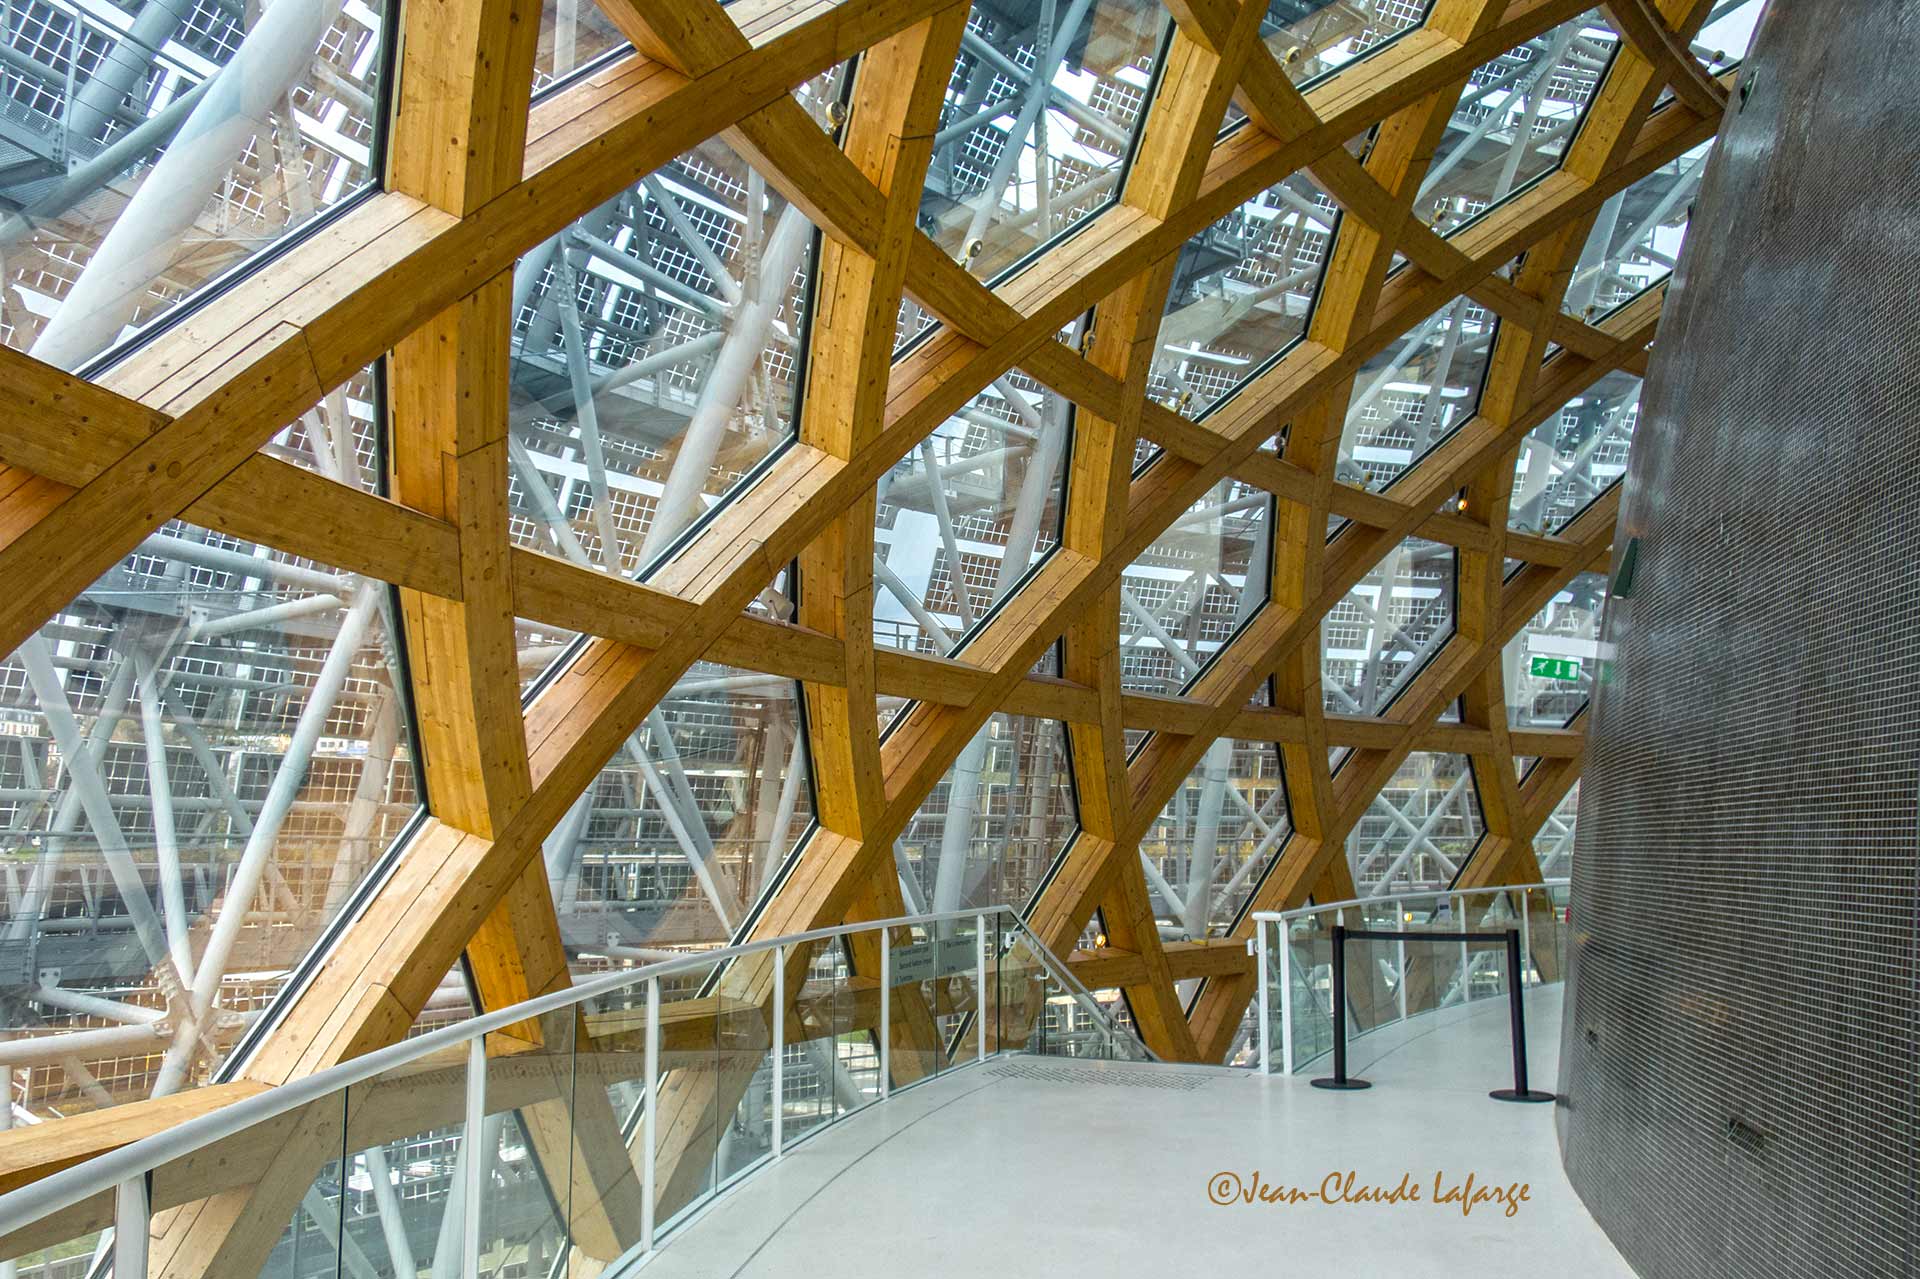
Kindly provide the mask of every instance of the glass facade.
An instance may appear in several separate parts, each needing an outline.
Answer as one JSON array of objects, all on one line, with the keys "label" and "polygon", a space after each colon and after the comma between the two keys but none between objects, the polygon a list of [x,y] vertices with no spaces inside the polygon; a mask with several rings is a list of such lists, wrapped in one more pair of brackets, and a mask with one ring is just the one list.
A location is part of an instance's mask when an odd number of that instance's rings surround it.
[{"label": "glass facade", "polygon": [[215,281],[378,182],[384,115],[384,60],[396,17],[382,0],[235,6],[212,1],[81,6],[30,0],[9,9],[0,38],[1,141],[7,158],[0,179],[0,246],[5,248],[4,300],[0,302],[0,342],[67,370],[80,369],[129,335],[204,293]]}]

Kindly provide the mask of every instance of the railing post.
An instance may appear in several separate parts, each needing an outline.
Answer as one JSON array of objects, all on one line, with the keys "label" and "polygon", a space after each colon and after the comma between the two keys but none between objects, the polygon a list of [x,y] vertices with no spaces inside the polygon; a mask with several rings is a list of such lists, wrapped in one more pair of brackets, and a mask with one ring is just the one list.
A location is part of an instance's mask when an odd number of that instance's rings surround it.
[{"label": "railing post", "polygon": [[1270,1075],[1271,1040],[1269,1006],[1271,997],[1269,963],[1266,942],[1267,921],[1255,920],[1255,933],[1258,999],[1259,1074]]},{"label": "railing post", "polygon": [[1528,971],[1532,968],[1530,934],[1530,890],[1524,887],[1520,891],[1520,939],[1522,962],[1521,972],[1523,982]]},{"label": "railing post", "polygon": [[1523,990],[1519,980],[1520,936],[1518,930],[1508,929],[1505,938],[1508,966],[1508,981],[1514,1084],[1513,1088],[1492,1090],[1489,1095],[1494,1099],[1512,1102],[1541,1103],[1555,1100],[1555,1093],[1530,1090],[1527,1069],[1527,1050],[1524,1019]]},{"label": "railing post", "polygon": [[891,984],[890,929],[882,928],[880,932],[880,979],[879,1094],[882,1101],[890,1095],[890,998]]},{"label": "railing post", "polygon": [[773,990],[772,1067],[772,1155],[777,1159],[783,1156],[784,1114],[784,1059],[786,1018],[785,975],[786,945],[775,947],[775,968]]},{"label": "railing post", "polygon": [[976,917],[976,1025],[977,1061],[985,1061],[987,1056],[985,1012],[986,1008],[987,976],[986,914],[981,914]]},{"label": "railing post", "polygon": [[[118,1184],[115,1193],[114,1240],[114,1260],[113,1273],[116,1279],[145,1279],[147,1274],[150,1224],[147,1174],[143,1173]],[[0,1104],[11,1104],[11,1096],[0,1099]]]},{"label": "railing post", "polygon": [[1398,927],[1401,937],[1396,943],[1399,977],[1397,983],[1397,1008],[1399,1020],[1403,1023],[1408,1017],[1407,988],[1408,964],[1405,936],[1408,923],[1405,899],[1395,899],[1395,913],[1399,916]]},{"label": "railing post", "polygon": [[641,1230],[643,1251],[649,1253],[654,1249],[656,1220],[656,1143],[659,1075],[660,1023],[659,977],[648,978],[646,990],[646,1030],[644,1040],[644,1066],[646,1087],[643,1112],[642,1215]]},{"label": "railing post", "polygon": [[1344,956],[1348,930],[1341,924],[1335,924],[1332,938],[1332,991],[1335,1029],[1333,1042],[1334,1072],[1332,1077],[1316,1078],[1310,1081],[1313,1087],[1336,1090],[1357,1090],[1371,1088],[1368,1081],[1349,1077],[1347,1073],[1347,1010]]},{"label": "railing post", "polygon": [[[486,1183],[486,1153],[482,1139],[485,1117],[485,1090],[487,1067],[484,1035],[475,1035],[469,1042],[465,1095],[465,1128],[463,1136],[462,1187],[462,1274],[468,1279],[476,1279],[479,1269],[479,1248],[482,1189]],[[346,1240],[342,1238],[341,1245],[343,1253]]]},{"label": "railing post", "polygon": [[[1460,999],[1463,1004],[1471,1001],[1471,965],[1470,944],[1463,939],[1460,943]],[[1454,896],[1454,912],[1457,918],[1457,928],[1463,935],[1470,930],[1470,921],[1466,903],[1468,898],[1463,894]]]},{"label": "railing post", "polygon": [[1290,922],[1284,918],[1274,921],[1280,959],[1279,981],[1280,985],[1282,1058],[1283,1074],[1290,1076],[1294,1070],[1293,1021],[1292,1012]]}]

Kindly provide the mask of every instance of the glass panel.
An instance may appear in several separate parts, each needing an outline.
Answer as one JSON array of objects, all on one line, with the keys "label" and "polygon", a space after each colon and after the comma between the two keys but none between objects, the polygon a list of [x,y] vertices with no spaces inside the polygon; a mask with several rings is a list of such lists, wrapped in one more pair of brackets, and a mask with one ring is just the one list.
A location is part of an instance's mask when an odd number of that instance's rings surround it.
[{"label": "glass panel", "polygon": [[1549,816],[1534,840],[1542,878],[1565,878],[1571,876],[1572,870],[1580,783],[1576,780],[1568,794]]},{"label": "glass panel", "polygon": [[1596,7],[1481,66],[1472,74],[1437,149],[1414,206],[1416,216],[1445,233],[1532,180],[1559,167],[1620,41],[1601,8]]},{"label": "glass panel", "polygon": [[772,1155],[773,1083],[772,1025],[769,1014],[774,953],[766,952],[731,962],[714,990],[718,1070],[740,1091],[731,1122],[721,1130],[718,1152],[718,1174],[721,1184]]},{"label": "glass panel", "polygon": [[1160,934],[1194,939],[1225,935],[1273,858],[1279,854],[1292,830],[1277,746],[1273,743],[1218,738],[1139,841]]},{"label": "glass panel", "polygon": [[1356,824],[1346,844],[1355,887],[1362,896],[1393,891],[1443,889],[1449,885],[1483,833],[1472,770],[1466,755],[1417,752],[1410,754]]},{"label": "glass panel", "polygon": [[1692,51],[1715,71],[1724,70],[1728,65],[1743,60],[1749,51],[1758,21],[1764,9],[1764,0],[1721,0],[1712,7],[1700,31],[1691,44]]},{"label": "glass panel", "polygon": [[895,859],[909,913],[934,913],[1004,904],[1019,907],[1030,899],[1042,878],[1078,828],[1066,729],[1057,722],[996,712],[961,752],[944,778],[932,789],[895,843]]},{"label": "glass panel", "polygon": [[1599,662],[1599,630],[1607,592],[1607,577],[1601,572],[1580,573],[1539,611],[1504,648],[1502,657],[1510,726],[1518,728],[1560,728],[1591,699]]},{"label": "glass panel", "polygon": [[[659,1043],[660,1097],[657,1106],[657,1132],[673,1131],[672,1139],[658,1141],[659,1157],[656,1163],[656,1222],[662,1228],[693,1207],[716,1185],[724,1100],[731,1094],[718,1055],[718,1000],[701,994],[708,975],[705,971],[662,978],[660,996],[661,1029]],[[636,995],[644,1008],[644,988],[636,988]]]},{"label": "glass panel", "polygon": [[1261,192],[1187,242],[1177,259],[1148,392],[1188,417],[1196,417],[1228,397],[1303,335],[1319,288],[1338,216],[1337,206],[1304,170]]},{"label": "glass panel", "polygon": [[978,278],[990,278],[1116,199],[1120,177],[1142,118],[1166,19],[1165,10],[1150,0],[984,0],[974,5],[943,107],[920,210],[920,227]]},{"label": "glass panel", "polygon": [[576,1122],[574,1063],[575,1010],[569,1007],[489,1037],[490,1069],[486,1087],[486,1114],[477,1153],[481,1161],[480,1273],[543,1276],[566,1264],[576,1226],[582,1251],[597,1259],[638,1241],[637,1221],[612,1221],[615,1206],[602,1201],[602,1187],[631,1183],[629,1156],[616,1124]]},{"label": "glass panel", "polygon": [[[348,1185],[351,1211],[349,1231],[378,1273],[406,1276],[460,1273],[469,1158],[498,1147],[510,1114],[489,1109],[477,1141],[470,1141],[466,1128],[467,1048],[463,1045],[396,1068],[354,1086],[346,1091]],[[539,1082],[546,1096],[565,1099],[565,1088],[547,1077]]]},{"label": "glass panel", "polygon": [[17,1279],[86,1279],[93,1269],[96,1258],[110,1255],[112,1248],[112,1235],[107,1229],[86,1232],[73,1238],[21,1252],[11,1258],[0,1258],[0,1264],[10,1268],[10,1273]]},{"label": "glass panel", "polygon": [[625,46],[628,42],[593,0],[552,0],[542,6],[540,35],[534,62],[533,92],[537,95],[550,84],[612,49]]},{"label": "glass panel", "polygon": [[[0,987],[7,1028],[30,1037],[115,1025],[126,1042],[112,1050],[24,1067],[16,1081],[29,1111],[48,1116],[95,1109],[206,1081],[255,1011],[274,996],[417,806],[415,781],[385,586],[175,520],[148,538],[0,664],[0,813],[10,906],[0,924],[0,951],[19,957]],[[164,990],[179,989],[209,1016],[207,1035],[163,1035],[155,1028],[173,1003]]]},{"label": "glass panel", "polygon": [[[864,1104],[865,1096],[861,1086],[839,1061],[838,1047],[843,1037],[854,1036],[858,1010],[847,984],[849,975],[838,943],[818,946],[801,970],[786,1047],[782,1100],[785,1140],[790,1143]],[[795,973],[789,972],[789,986],[795,985]]]},{"label": "glass panel", "polygon": [[1400,340],[1367,361],[1356,377],[1339,449],[1338,478],[1377,491],[1387,487],[1433,447],[1455,432],[1477,409],[1497,324],[1492,314],[1463,296],[1442,308]]},{"label": "glass panel", "polygon": [[1638,422],[1642,384],[1639,378],[1621,371],[1610,372],[1527,435],[1517,456],[1514,489],[1509,509],[1509,526],[1521,532],[1557,533],[1623,477],[1628,464],[1631,439]]},{"label": "glass panel", "polygon": [[1269,0],[1268,12],[1262,24],[1262,37],[1294,83],[1303,84],[1377,49],[1383,43],[1421,23],[1433,0]]},{"label": "glass panel", "polygon": [[1590,320],[1606,313],[1672,273],[1685,241],[1691,209],[1714,146],[1710,140],[1648,174],[1603,203],[1568,286],[1562,310]]},{"label": "glass panel", "polygon": [[1180,691],[1194,679],[1237,629],[1255,614],[1268,597],[1272,495],[1231,478],[1220,481],[1180,517],[1126,570],[1122,580],[1120,625],[1123,686],[1129,689],[1165,693]]},{"label": "glass panel", "polygon": [[1411,537],[1392,551],[1331,610],[1321,623],[1324,707],[1331,713],[1373,716],[1380,714],[1454,632],[1456,554],[1452,547]]},{"label": "glass panel", "polygon": [[915,926],[892,930],[889,978],[893,987],[889,1010],[892,1038],[890,1061],[891,1085],[894,1089],[938,1075],[946,1066],[946,1040],[937,1010],[936,974],[941,964],[941,939],[937,927]]},{"label": "glass panel", "polygon": [[877,487],[874,613],[875,643],[945,656],[959,648],[963,637],[991,614],[1058,544],[1064,505],[1064,483],[1072,420],[1071,403],[1015,369],[990,384],[882,476]]},{"label": "glass panel", "polygon": [[0,88],[7,100],[9,159],[0,188],[7,213],[0,236],[7,249],[0,341],[62,368],[75,369],[200,293],[210,282],[374,184],[382,112],[381,44],[391,23],[384,3],[230,6],[211,3],[73,7],[32,0],[8,10]]},{"label": "glass panel", "polygon": [[381,434],[383,427],[378,418],[379,406],[375,394],[378,366],[370,366],[327,394],[318,403],[276,434],[262,448],[262,452],[367,492],[379,492],[382,481]]},{"label": "glass panel", "polygon": [[811,801],[796,685],[782,678],[696,662],[627,740],[546,840],[546,862],[569,961],[576,974],[645,961],[655,948],[722,945],[735,933],[810,825]]},{"label": "glass panel", "polygon": [[652,570],[684,532],[793,437],[806,302],[817,234],[798,207],[789,204],[725,143],[717,139],[703,143],[601,206],[523,258],[516,267],[509,494],[515,540],[574,563],[625,576]]}]

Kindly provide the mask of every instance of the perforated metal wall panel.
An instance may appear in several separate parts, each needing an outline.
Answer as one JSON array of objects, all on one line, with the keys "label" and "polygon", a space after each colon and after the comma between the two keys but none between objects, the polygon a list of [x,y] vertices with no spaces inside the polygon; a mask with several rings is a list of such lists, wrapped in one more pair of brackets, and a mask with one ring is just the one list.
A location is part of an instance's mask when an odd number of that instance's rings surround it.
[{"label": "perforated metal wall panel", "polygon": [[1647,1277],[1886,1276],[1915,1274],[1916,873],[1920,870],[1920,68],[1920,4],[1899,0],[1773,0],[1743,77],[1751,92],[1725,129],[1660,335],[1636,437],[1616,556],[1639,540],[1631,591],[1614,597],[1578,820],[1572,916],[1577,931],[1562,1060],[1561,1144],[1571,1180],[1626,1256]]}]

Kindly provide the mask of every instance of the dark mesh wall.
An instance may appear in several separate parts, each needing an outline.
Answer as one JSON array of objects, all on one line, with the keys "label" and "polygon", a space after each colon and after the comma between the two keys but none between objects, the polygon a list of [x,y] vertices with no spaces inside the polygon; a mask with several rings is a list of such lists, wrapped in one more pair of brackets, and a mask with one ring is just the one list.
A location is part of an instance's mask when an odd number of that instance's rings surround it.
[{"label": "dark mesh wall", "polygon": [[1563,1042],[1560,1125],[1565,1163],[1576,1188],[1631,1262],[1648,1278],[1914,1275],[1917,842],[1920,838],[1920,4],[1904,0],[1773,0],[1746,69],[1751,94],[1725,127],[1653,362],[1615,553],[1639,539],[1631,592],[1613,601],[1578,822],[1572,914],[1577,949]]}]

